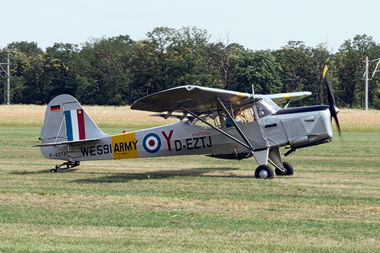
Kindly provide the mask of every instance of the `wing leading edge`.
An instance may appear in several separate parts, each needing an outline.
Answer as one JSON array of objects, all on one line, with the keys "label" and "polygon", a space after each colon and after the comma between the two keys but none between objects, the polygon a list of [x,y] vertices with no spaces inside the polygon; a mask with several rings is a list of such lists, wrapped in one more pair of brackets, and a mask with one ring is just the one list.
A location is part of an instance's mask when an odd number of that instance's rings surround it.
[{"label": "wing leading edge", "polygon": [[261,95],[257,95],[260,96],[267,96],[271,98],[276,104],[281,104],[290,100],[290,102],[293,102],[301,99],[311,95],[313,93],[306,91],[302,91],[304,92],[299,92],[283,93],[279,94]]},{"label": "wing leading edge", "polygon": [[[132,104],[131,109],[136,110],[159,112],[171,111],[182,112],[181,106],[198,115],[208,113],[214,110],[218,110],[216,101],[218,97],[226,108],[248,107],[253,102],[253,98],[252,94],[219,89],[199,86],[188,85],[186,86],[181,86],[155,93],[151,95],[142,98],[136,101]],[[295,101],[310,95],[312,94],[309,92],[294,92],[290,93],[265,95],[255,95],[255,99],[258,99],[268,97],[278,104],[289,101]]]},{"label": "wing leading edge", "polygon": [[181,86],[166,90],[147,96],[136,101],[132,105],[130,109],[156,112],[173,111],[182,112],[181,106],[199,115],[210,112],[214,108],[216,111],[216,98],[219,98],[223,103],[223,104],[229,108],[232,104],[233,107],[243,107],[249,104],[251,100],[251,95],[246,93],[241,93],[232,91],[196,86],[189,85],[185,86]]}]

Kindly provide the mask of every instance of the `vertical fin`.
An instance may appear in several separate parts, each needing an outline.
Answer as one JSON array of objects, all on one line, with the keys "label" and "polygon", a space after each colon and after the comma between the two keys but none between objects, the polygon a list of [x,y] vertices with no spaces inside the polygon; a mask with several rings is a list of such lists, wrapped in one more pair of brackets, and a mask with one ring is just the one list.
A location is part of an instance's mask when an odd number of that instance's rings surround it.
[{"label": "vertical fin", "polygon": [[[47,107],[45,115],[44,125],[41,130],[41,144],[57,143],[69,141],[75,141],[98,138],[110,136],[102,132],[76,99],[69,95],[64,94],[56,97],[51,100]],[[67,149],[67,145],[62,145],[58,147],[46,146],[41,147],[41,153],[47,158],[59,159],[64,160],[68,160]],[[65,154],[64,156],[52,157],[50,155],[56,153]]]}]

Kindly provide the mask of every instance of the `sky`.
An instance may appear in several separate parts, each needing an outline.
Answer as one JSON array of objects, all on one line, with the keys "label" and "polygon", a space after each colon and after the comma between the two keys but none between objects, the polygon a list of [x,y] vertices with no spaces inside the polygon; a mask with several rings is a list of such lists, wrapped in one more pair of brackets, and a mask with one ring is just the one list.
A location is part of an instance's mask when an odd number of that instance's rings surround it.
[{"label": "sky", "polygon": [[38,46],[44,50],[57,42],[79,44],[87,42],[94,38],[111,37],[122,35],[128,35],[134,40],[141,40],[146,38],[146,34],[157,27],[167,27],[177,29],[184,27],[195,27],[206,30],[211,37],[210,42],[222,41],[232,43],[238,43],[251,50],[276,50],[286,45],[290,41],[302,41],[308,46],[314,47],[322,43],[326,44],[329,50],[335,52],[347,40],[351,40],[358,34],[371,36],[376,43],[380,44],[380,0],[274,0],[193,0],[189,1],[175,0],[67,0],[63,1],[51,0],[0,0],[0,16],[2,22],[0,36],[0,48],[6,47],[9,43],[21,41],[36,42]]}]

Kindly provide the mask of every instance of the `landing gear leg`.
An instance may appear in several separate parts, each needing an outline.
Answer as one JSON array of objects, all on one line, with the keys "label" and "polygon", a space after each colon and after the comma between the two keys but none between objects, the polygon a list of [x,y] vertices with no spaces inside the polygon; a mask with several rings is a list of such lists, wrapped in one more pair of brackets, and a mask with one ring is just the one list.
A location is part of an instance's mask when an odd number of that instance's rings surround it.
[{"label": "landing gear leg", "polygon": [[291,164],[287,162],[283,162],[283,166],[285,170],[286,171],[282,171],[276,168],[275,171],[276,175],[281,176],[290,176],[294,174],[294,170]]},{"label": "landing gear leg", "polygon": [[[54,169],[51,169],[51,173],[54,173],[58,171],[59,170],[61,170],[73,168],[80,165],[80,162],[78,161],[73,162],[71,161],[67,161],[69,162],[65,162],[60,165],[56,165]],[[66,166],[64,165],[68,166],[65,168],[61,168],[62,166]]]}]

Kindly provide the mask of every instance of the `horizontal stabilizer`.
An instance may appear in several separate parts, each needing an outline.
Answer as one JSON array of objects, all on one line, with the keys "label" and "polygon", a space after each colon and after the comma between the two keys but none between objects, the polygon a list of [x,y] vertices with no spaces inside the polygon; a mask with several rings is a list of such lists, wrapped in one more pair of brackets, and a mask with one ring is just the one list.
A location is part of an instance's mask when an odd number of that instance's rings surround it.
[{"label": "horizontal stabilizer", "polygon": [[67,145],[71,145],[80,144],[82,145],[86,143],[96,141],[100,139],[101,138],[95,138],[91,139],[88,139],[72,141],[67,141],[51,143],[44,143],[35,145],[32,147],[41,147],[50,146]]}]

